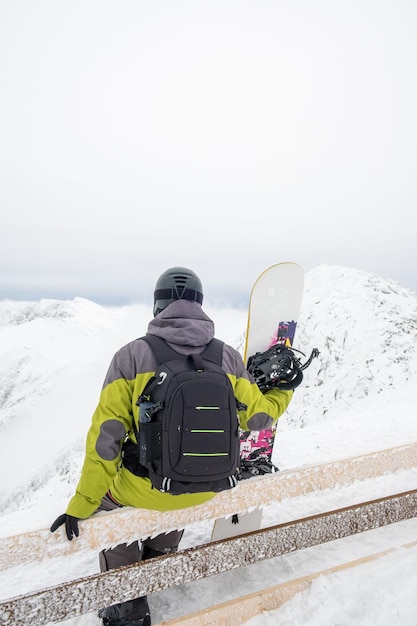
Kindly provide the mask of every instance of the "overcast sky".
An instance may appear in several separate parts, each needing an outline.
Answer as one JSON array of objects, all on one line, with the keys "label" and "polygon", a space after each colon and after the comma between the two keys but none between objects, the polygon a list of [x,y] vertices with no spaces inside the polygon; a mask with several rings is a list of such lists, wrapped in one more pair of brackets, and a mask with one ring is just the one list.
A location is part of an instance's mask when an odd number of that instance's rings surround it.
[{"label": "overcast sky", "polygon": [[325,262],[373,271],[417,291],[416,201],[417,197],[417,1],[409,0],[0,0],[0,298],[22,299],[86,297],[101,303],[121,303],[150,298],[156,278],[167,266],[186,265],[201,275],[208,298],[246,299],[252,280],[268,265],[285,259],[299,262],[307,271]]}]

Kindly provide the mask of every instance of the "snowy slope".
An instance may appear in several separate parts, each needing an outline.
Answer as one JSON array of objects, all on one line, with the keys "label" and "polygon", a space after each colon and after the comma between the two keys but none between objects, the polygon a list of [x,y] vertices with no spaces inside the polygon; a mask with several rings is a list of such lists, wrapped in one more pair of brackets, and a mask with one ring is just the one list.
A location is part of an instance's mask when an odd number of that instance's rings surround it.
[{"label": "snowy slope", "polygon": [[[78,298],[72,301],[43,300],[36,303],[0,302],[0,340],[2,348],[0,362],[0,426],[2,453],[0,459],[1,493],[0,512],[22,508],[29,497],[52,477],[69,471],[74,450],[82,451],[83,441],[79,439],[88,424],[88,416],[93,410],[108,363],[125,329],[114,315],[94,303]],[[19,472],[10,471],[14,466],[17,455],[19,459]]]},{"label": "snowy slope", "polygon": [[345,410],[356,411],[370,408],[380,401],[380,395],[401,388],[403,384],[413,379],[417,371],[417,305],[416,294],[373,274],[336,266],[321,266],[307,274],[306,288],[300,320],[300,331],[297,337],[297,346],[308,351],[309,347],[317,344],[321,352],[320,360],[313,362],[315,376],[310,369],[305,382],[288,412],[289,421],[298,426],[315,423],[324,419],[331,420]]},{"label": "snowy slope", "polygon": [[[78,298],[71,301],[44,300],[34,303],[0,302],[0,509],[0,533],[4,536],[49,525],[64,508],[74,489],[82,462],[85,435],[111,355],[124,343],[146,332],[151,310],[141,304],[112,310]],[[286,415],[281,418],[275,460],[281,470],[417,441],[417,351],[417,295],[377,276],[339,266],[321,266],[308,274],[296,346],[307,353],[315,346],[322,353],[309,369]],[[362,573],[344,572],[314,583],[312,588],[271,616],[263,615],[255,624],[387,624],[416,624],[417,616],[410,588],[417,589],[417,549],[408,549],[362,567]],[[225,588],[229,597],[283,581],[363,554],[417,539],[417,521],[411,521],[344,541],[268,561],[236,576],[235,572],[154,596],[151,604],[155,621],[222,600]],[[277,523],[326,508],[417,486],[417,471],[381,479],[378,484],[324,494],[319,503],[310,497],[268,508],[264,523]],[[97,571],[96,555],[87,556],[52,565],[47,570],[36,564],[0,575],[3,598]],[[241,310],[213,310],[208,303],[204,308],[216,322],[216,335],[238,347],[242,347],[246,313]],[[210,525],[200,525],[189,530],[184,539],[184,547],[209,540]],[[94,614],[65,623],[84,626],[100,623]],[[396,584],[390,583],[389,570],[396,573]],[[401,593],[401,606],[395,598]],[[349,596],[342,591],[349,586]]]}]

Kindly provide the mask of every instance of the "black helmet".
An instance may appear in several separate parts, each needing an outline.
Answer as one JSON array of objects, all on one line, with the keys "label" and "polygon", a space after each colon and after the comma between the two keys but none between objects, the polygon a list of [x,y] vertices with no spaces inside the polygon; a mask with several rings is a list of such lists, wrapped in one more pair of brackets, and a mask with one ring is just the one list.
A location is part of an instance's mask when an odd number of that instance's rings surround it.
[{"label": "black helmet", "polygon": [[159,313],[175,300],[184,299],[197,302],[202,304],[203,300],[202,285],[200,279],[193,271],[183,267],[174,267],[165,271],[158,279],[155,287],[153,312],[155,317]]}]

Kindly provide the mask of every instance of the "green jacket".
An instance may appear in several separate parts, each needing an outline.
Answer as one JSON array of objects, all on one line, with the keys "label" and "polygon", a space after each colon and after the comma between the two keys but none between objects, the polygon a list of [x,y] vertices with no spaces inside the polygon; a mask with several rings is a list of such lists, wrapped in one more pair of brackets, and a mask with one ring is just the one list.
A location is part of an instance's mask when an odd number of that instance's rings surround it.
[{"label": "green jacket", "polygon": [[[112,497],[122,505],[161,511],[179,509],[202,503],[215,496],[213,492],[179,495],[173,495],[153,489],[149,479],[132,474],[121,464],[121,448],[126,437],[135,442],[132,424],[134,419],[138,423],[138,409],[136,402],[149,378],[154,374],[157,364],[147,343],[139,339],[127,344],[116,353],[109,367],[87,437],[85,458],[80,479],[75,494],[69,503],[66,513],[81,519],[89,517],[98,507],[103,496],[110,490]],[[222,366],[231,381],[237,401],[247,406],[247,410],[238,412],[242,430],[262,430],[271,427],[285,411],[292,397],[292,391],[272,390],[263,395],[247,371],[239,353],[229,345],[224,344]],[[183,300],[179,300],[172,303],[149,323],[148,334],[156,335],[167,341],[178,353],[185,354],[202,350],[214,336],[214,324],[198,303]]]}]

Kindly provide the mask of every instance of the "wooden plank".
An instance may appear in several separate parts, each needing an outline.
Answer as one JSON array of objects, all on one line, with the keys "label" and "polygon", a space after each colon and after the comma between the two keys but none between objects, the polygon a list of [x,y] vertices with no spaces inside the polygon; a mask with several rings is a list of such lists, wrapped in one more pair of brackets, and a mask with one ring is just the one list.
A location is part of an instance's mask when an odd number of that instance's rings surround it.
[{"label": "wooden plank", "polygon": [[303,519],[218,542],[208,544],[181,552],[72,581],[61,585],[8,600],[0,603],[0,625],[26,626],[28,622],[40,625],[50,622],[59,622],[112,604],[247,565],[288,553],[417,516],[417,490],[414,490]]},{"label": "wooden plank", "polygon": [[[0,570],[37,559],[59,557],[85,550],[101,550],[123,543],[128,543],[160,533],[183,528],[190,524],[246,511],[288,498],[292,498],[318,491],[344,486],[360,481],[417,467],[417,442],[402,446],[318,465],[312,465],[294,470],[289,470],[240,482],[236,488],[219,494],[206,504],[175,511],[159,512],[127,507],[119,510],[96,515],[80,522],[80,537],[68,543],[63,527],[52,534],[47,528],[0,539]],[[13,554],[12,562],[9,554]]]},{"label": "wooden plank", "polygon": [[157,626],[213,626],[239,626],[254,617],[264,612],[276,610],[297,594],[308,588],[315,579],[321,576],[327,576],[348,569],[354,568],[393,553],[400,548],[405,549],[417,546],[417,541],[394,548],[389,549],[307,575],[272,587],[221,603],[212,607],[205,609],[177,618],[160,622]]}]

